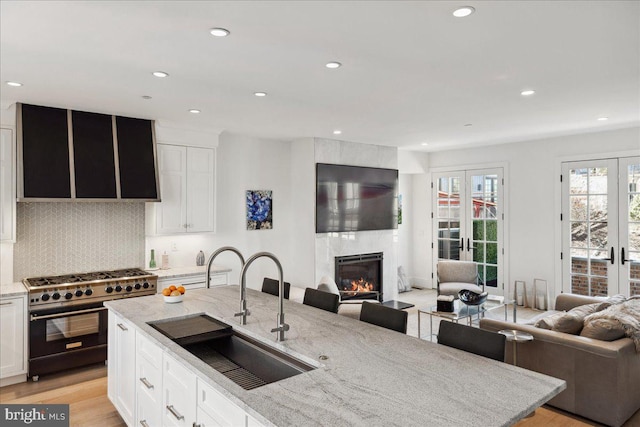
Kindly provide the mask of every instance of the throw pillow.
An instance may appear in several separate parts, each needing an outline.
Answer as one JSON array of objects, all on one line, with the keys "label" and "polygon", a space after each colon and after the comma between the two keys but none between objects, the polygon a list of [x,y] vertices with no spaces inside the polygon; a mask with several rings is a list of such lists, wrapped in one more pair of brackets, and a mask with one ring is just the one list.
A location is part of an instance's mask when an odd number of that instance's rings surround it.
[{"label": "throw pillow", "polygon": [[580,334],[580,336],[586,337],[604,341],[613,341],[625,336],[625,331],[623,326],[619,320],[615,319],[596,319],[587,320]]},{"label": "throw pillow", "polygon": [[553,314],[552,314],[542,318],[537,321],[534,326],[543,329],[552,330],[555,326],[559,319],[567,313],[565,312],[558,312]]},{"label": "throw pillow", "polygon": [[[624,336],[632,338],[636,348],[636,352],[640,353],[640,299],[636,298],[632,298],[622,303],[613,305],[602,311],[590,315],[585,318],[584,335],[599,339],[608,339],[613,340],[621,337],[617,329],[621,329]],[[601,320],[611,321],[608,323],[602,322],[594,323]],[[597,328],[603,330],[596,332],[591,332]],[[605,338],[597,338],[602,335]],[[593,322],[593,326],[588,324]]]},{"label": "throw pillow", "polygon": [[562,312],[548,316],[536,322],[535,326],[540,328],[553,330],[554,331],[578,335],[583,327],[585,317],[597,311],[601,304],[602,303],[593,303],[575,307],[567,312]]}]

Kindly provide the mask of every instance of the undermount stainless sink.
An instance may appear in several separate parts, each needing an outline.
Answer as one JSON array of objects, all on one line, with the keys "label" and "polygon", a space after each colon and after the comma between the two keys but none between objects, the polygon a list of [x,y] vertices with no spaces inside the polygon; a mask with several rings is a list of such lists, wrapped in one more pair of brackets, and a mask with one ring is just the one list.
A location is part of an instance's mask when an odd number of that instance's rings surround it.
[{"label": "undermount stainless sink", "polygon": [[148,323],[148,324],[209,365],[245,389],[249,390],[294,376],[316,368],[283,352],[236,331],[231,326],[205,315],[200,315],[179,319]]}]

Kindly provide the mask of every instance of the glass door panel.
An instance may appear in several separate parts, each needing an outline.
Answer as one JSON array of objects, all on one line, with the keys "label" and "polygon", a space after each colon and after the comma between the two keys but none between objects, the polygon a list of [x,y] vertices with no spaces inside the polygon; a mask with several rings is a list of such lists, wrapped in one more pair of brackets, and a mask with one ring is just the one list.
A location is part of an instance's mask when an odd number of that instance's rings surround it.
[{"label": "glass door panel", "polygon": [[450,176],[444,176],[440,177],[436,180],[437,184],[436,202],[437,210],[437,236],[438,258],[443,259],[461,260],[461,249],[460,218],[461,207],[460,186],[462,177],[454,175]]},{"label": "glass door panel", "polygon": [[470,190],[472,207],[471,212],[473,235],[470,249],[473,250],[473,260],[477,262],[480,277],[488,287],[498,287],[498,234],[498,198],[499,178],[497,173],[483,173],[479,174],[472,171],[470,178],[471,189]]},{"label": "glass door panel", "polygon": [[609,268],[611,246],[609,237],[612,231],[612,226],[609,221],[609,214],[610,182],[615,170],[611,160],[588,162],[579,162],[567,164],[569,213],[568,217],[569,237],[568,251],[570,255],[570,274],[571,292],[582,295],[605,296],[609,294],[609,283],[613,282]]},{"label": "glass door panel", "polygon": [[620,241],[620,274],[623,285],[628,284],[628,296],[640,295],[640,157],[635,157],[620,159],[620,209],[621,224]]}]

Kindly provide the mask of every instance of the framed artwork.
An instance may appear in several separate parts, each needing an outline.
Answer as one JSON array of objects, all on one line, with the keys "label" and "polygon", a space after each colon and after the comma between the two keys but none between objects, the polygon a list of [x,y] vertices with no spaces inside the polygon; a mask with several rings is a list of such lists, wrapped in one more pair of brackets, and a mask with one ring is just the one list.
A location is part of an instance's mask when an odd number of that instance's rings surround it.
[{"label": "framed artwork", "polygon": [[246,210],[247,230],[256,230],[273,229],[273,218],[272,220],[273,211],[272,190],[246,190]]}]

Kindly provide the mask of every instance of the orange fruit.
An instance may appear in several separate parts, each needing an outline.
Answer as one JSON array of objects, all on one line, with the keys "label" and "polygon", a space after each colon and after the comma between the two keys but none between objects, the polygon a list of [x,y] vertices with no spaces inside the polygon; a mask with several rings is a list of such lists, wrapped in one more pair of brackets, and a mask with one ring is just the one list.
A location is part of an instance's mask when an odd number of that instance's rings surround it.
[{"label": "orange fruit", "polygon": [[176,289],[182,294],[184,294],[186,291],[187,290],[183,287],[185,286],[180,286]]},{"label": "orange fruit", "polygon": [[178,288],[174,285],[170,285],[169,288],[172,292],[173,291],[177,289]]},{"label": "orange fruit", "polygon": [[177,290],[173,290],[172,292],[171,290],[170,296],[178,296],[183,295]]},{"label": "orange fruit", "polygon": [[170,288],[165,288],[162,290],[162,294],[165,296],[169,296],[171,293],[172,292]]}]

